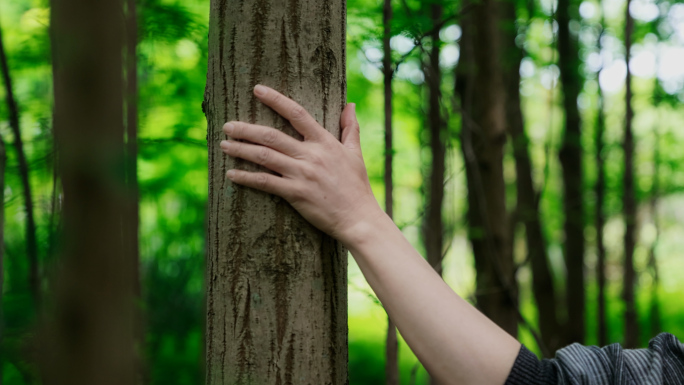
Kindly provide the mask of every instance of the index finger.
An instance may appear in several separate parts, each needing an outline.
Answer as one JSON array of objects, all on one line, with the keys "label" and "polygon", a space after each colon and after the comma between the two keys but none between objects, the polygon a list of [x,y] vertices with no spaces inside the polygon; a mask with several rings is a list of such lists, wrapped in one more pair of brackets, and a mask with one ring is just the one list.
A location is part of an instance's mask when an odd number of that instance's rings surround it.
[{"label": "index finger", "polygon": [[300,105],[272,88],[261,85],[257,85],[254,89],[254,94],[265,104],[270,107],[283,117],[289,121],[297,131],[307,139],[315,139],[320,138],[324,130],[312,116]]}]

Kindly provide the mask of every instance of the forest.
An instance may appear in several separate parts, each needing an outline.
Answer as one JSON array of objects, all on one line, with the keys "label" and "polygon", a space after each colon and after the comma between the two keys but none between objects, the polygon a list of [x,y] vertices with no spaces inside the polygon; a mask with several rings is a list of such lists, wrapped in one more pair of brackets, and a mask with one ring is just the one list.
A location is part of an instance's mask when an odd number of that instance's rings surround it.
[{"label": "forest", "polygon": [[[299,384],[309,359],[331,384],[421,385],[434,383],[393,324],[353,258],[340,243],[310,227],[284,200],[225,183],[226,159],[220,156],[221,125],[230,119],[257,120],[296,136],[293,129],[248,97],[246,90],[263,81],[306,106],[321,125],[337,136],[341,106],[356,103],[363,155],[374,196],[401,230],[451,288],[542,358],[572,343],[641,348],[662,331],[684,338],[684,236],[684,3],[679,0],[245,0],[0,0],[0,190],[4,194],[0,225],[0,384],[261,384]],[[293,355],[266,359],[270,343]],[[276,381],[262,373],[271,365],[279,367]],[[226,329],[240,329],[238,341],[226,340]],[[235,167],[256,169],[242,160]],[[224,371],[238,377],[226,381]]]}]

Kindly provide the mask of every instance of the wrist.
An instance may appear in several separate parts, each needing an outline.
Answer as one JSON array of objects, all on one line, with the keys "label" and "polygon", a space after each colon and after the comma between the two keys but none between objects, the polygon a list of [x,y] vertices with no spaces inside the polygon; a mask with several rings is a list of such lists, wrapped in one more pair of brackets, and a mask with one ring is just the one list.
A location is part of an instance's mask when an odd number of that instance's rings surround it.
[{"label": "wrist", "polygon": [[396,227],[393,222],[378,205],[377,207],[364,213],[360,220],[356,222],[339,235],[338,239],[351,251],[358,250],[362,245],[380,237],[388,230]]}]

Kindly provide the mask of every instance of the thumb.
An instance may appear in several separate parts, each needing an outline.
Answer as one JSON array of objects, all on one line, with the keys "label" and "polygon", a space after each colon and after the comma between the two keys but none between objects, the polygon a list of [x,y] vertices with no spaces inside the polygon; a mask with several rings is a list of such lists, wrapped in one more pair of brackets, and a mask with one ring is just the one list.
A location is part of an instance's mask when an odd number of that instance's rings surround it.
[{"label": "thumb", "polygon": [[348,103],[342,113],[340,122],[342,130],[341,141],[344,146],[354,151],[359,155],[361,155],[359,124],[356,117],[355,108],[356,107],[354,103]]}]

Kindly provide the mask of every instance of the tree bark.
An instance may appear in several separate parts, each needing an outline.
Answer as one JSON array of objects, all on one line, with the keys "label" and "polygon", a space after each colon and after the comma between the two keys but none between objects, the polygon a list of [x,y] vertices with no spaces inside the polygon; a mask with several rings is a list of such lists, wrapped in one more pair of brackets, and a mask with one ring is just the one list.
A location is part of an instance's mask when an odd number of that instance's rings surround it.
[{"label": "tree bark", "polygon": [[24,204],[26,212],[26,248],[29,270],[29,275],[28,280],[31,293],[35,306],[39,305],[41,296],[37,246],[36,227],[33,207],[32,192],[30,181],[30,171],[24,150],[23,141],[21,135],[19,109],[14,95],[14,91],[9,69],[8,61],[3,41],[2,32],[0,28],[0,65],[4,82],[9,115],[9,123],[14,139],[13,145],[16,149],[19,166],[19,170],[24,196]]},{"label": "tree bark", "polygon": [[539,328],[544,345],[545,355],[552,355],[560,346],[562,330],[557,315],[557,303],[553,277],[548,258],[546,241],[543,231],[539,206],[539,193],[534,186],[532,166],[528,148],[529,140],[525,132],[520,96],[520,65],[524,55],[523,50],[517,47],[515,41],[517,34],[515,23],[516,19],[515,5],[509,1],[501,4],[503,10],[504,40],[508,48],[502,60],[506,91],[506,117],[508,132],[512,140],[515,163],[517,196],[516,208],[517,218],[525,225],[525,238],[527,245],[527,260],[531,264],[533,293],[537,304]]},{"label": "tree bark", "polygon": [[503,157],[506,138],[506,126],[505,91],[500,64],[501,36],[498,3],[494,0],[465,4],[470,8],[469,17],[462,20],[461,56],[457,70],[457,91],[460,96],[462,117],[461,138],[462,151],[465,159],[468,190],[468,216],[469,236],[473,249],[477,276],[476,281],[476,302],[481,311],[511,335],[517,336],[517,290],[515,282],[512,252],[505,198],[505,183],[503,173]]},{"label": "tree bark", "polygon": [[[608,335],[606,313],[606,251],[604,241],[604,229],[606,220],[604,210],[606,179],[605,175],[604,140],[605,125],[604,102],[604,95],[599,85],[598,92],[598,101],[595,136],[595,163],[597,171],[597,177],[595,187],[595,195],[596,199],[595,210],[596,243],[597,261],[596,271],[597,279],[597,287],[598,291],[597,300],[597,322],[598,342],[599,346],[606,346],[608,343]],[[600,27],[602,31],[599,35],[598,44],[598,51],[600,52],[602,48],[601,41],[603,34],[603,26],[604,22],[602,17]],[[597,74],[597,80],[599,75],[600,71]]]},{"label": "tree bark", "polygon": [[257,170],[254,164],[224,156],[219,147],[223,123],[238,120],[275,127],[295,137],[299,137],[289,123],[253,98],[253,87],[260,83],[274,87],[300,103],[333,135],[340,136],[339,118],[346,99],[345,52],[346,1],[342,0],[321,1],[307,0],[290,0],[284,3],[273,0],[212,0],[210,18],[208,80],[203,106],[208,122],[209,178],[209,212],[208,235],[206,361],[207,384],[347,384],[347,252],[340,243],[318,231],[282,199],[231,183],[224,175],[229,168]]},{"label": "tree bark", "polygon": [[[393,111],[392,104],[392,84],[394,72],[392,60],[392,52],[390,44],[390,40],[392,35],[391,26],[393,12],[391,0],[384,0],[383,11],[383,59],[384,93],[385,137],[385,168],[384,172],[385,200],[386,212],[389,217],[393,219],[393,138],[392,115]],[[385,355],[386,356],[385,375],[387,385],[399,385],[398,341],[396,327],[388,315],[388,320]]]},{"label": "tree bark", "polygon": [[563,94],[563,105],[565,113],[565,127],[559,156],[563,175],[563,188],[564,230],[565,236],[563,248],[567,272],[566,283],[566,291],[568,318],[566,339],[561,345],[566,345],[573,342],[583,343],[585,338],[585,290],[584,257],[585,242],[584,237],[584,220],[581,133],[581,122],[577,102],[578,96],[582,85],[578,52],[578,44],[576,36],[571,35],[569,27],[571,20],[577,20],[578,4],[575,0],[559,0],[557,12],[559,65]]},{"label": "tree bark", "polygon": [[124,37],[123,2],[119,1],[62,0],[53,3],[51,10],[51,29],[54,88],[55,97],[54,126],[59,152],[59,167],[64,193],[64,223],[61,272],[55,283],[55,307],[47,325],[46,346],[42,358],[44,383],[57,385],[68,384],[129,385],[135,383],[133,310],[134,306],[134,278],[122,230],[133,224],[129,209],[130,203],[125,184],[124,104],[123,65]]},{"label": "tree bark", "polygon": [[[624,246],[624,279],[623,298],[625,302],[625,348],[634,348],[638,347],[639,333],[635,296],[636,277],[633,258],[636,241],[635,237],[636,229],[636,208],[634,174],[634,141],[632,129],[633,114],[632,101],[631,72],[627,64],[625,104],[626,102],[624,141],[623,146],[624,150],[623,211],[625,223]],[[629,12],[630,0],[626,3],[625,20],[625,57],[628,64],[631,55],[632,35],[634,21]]]}]

